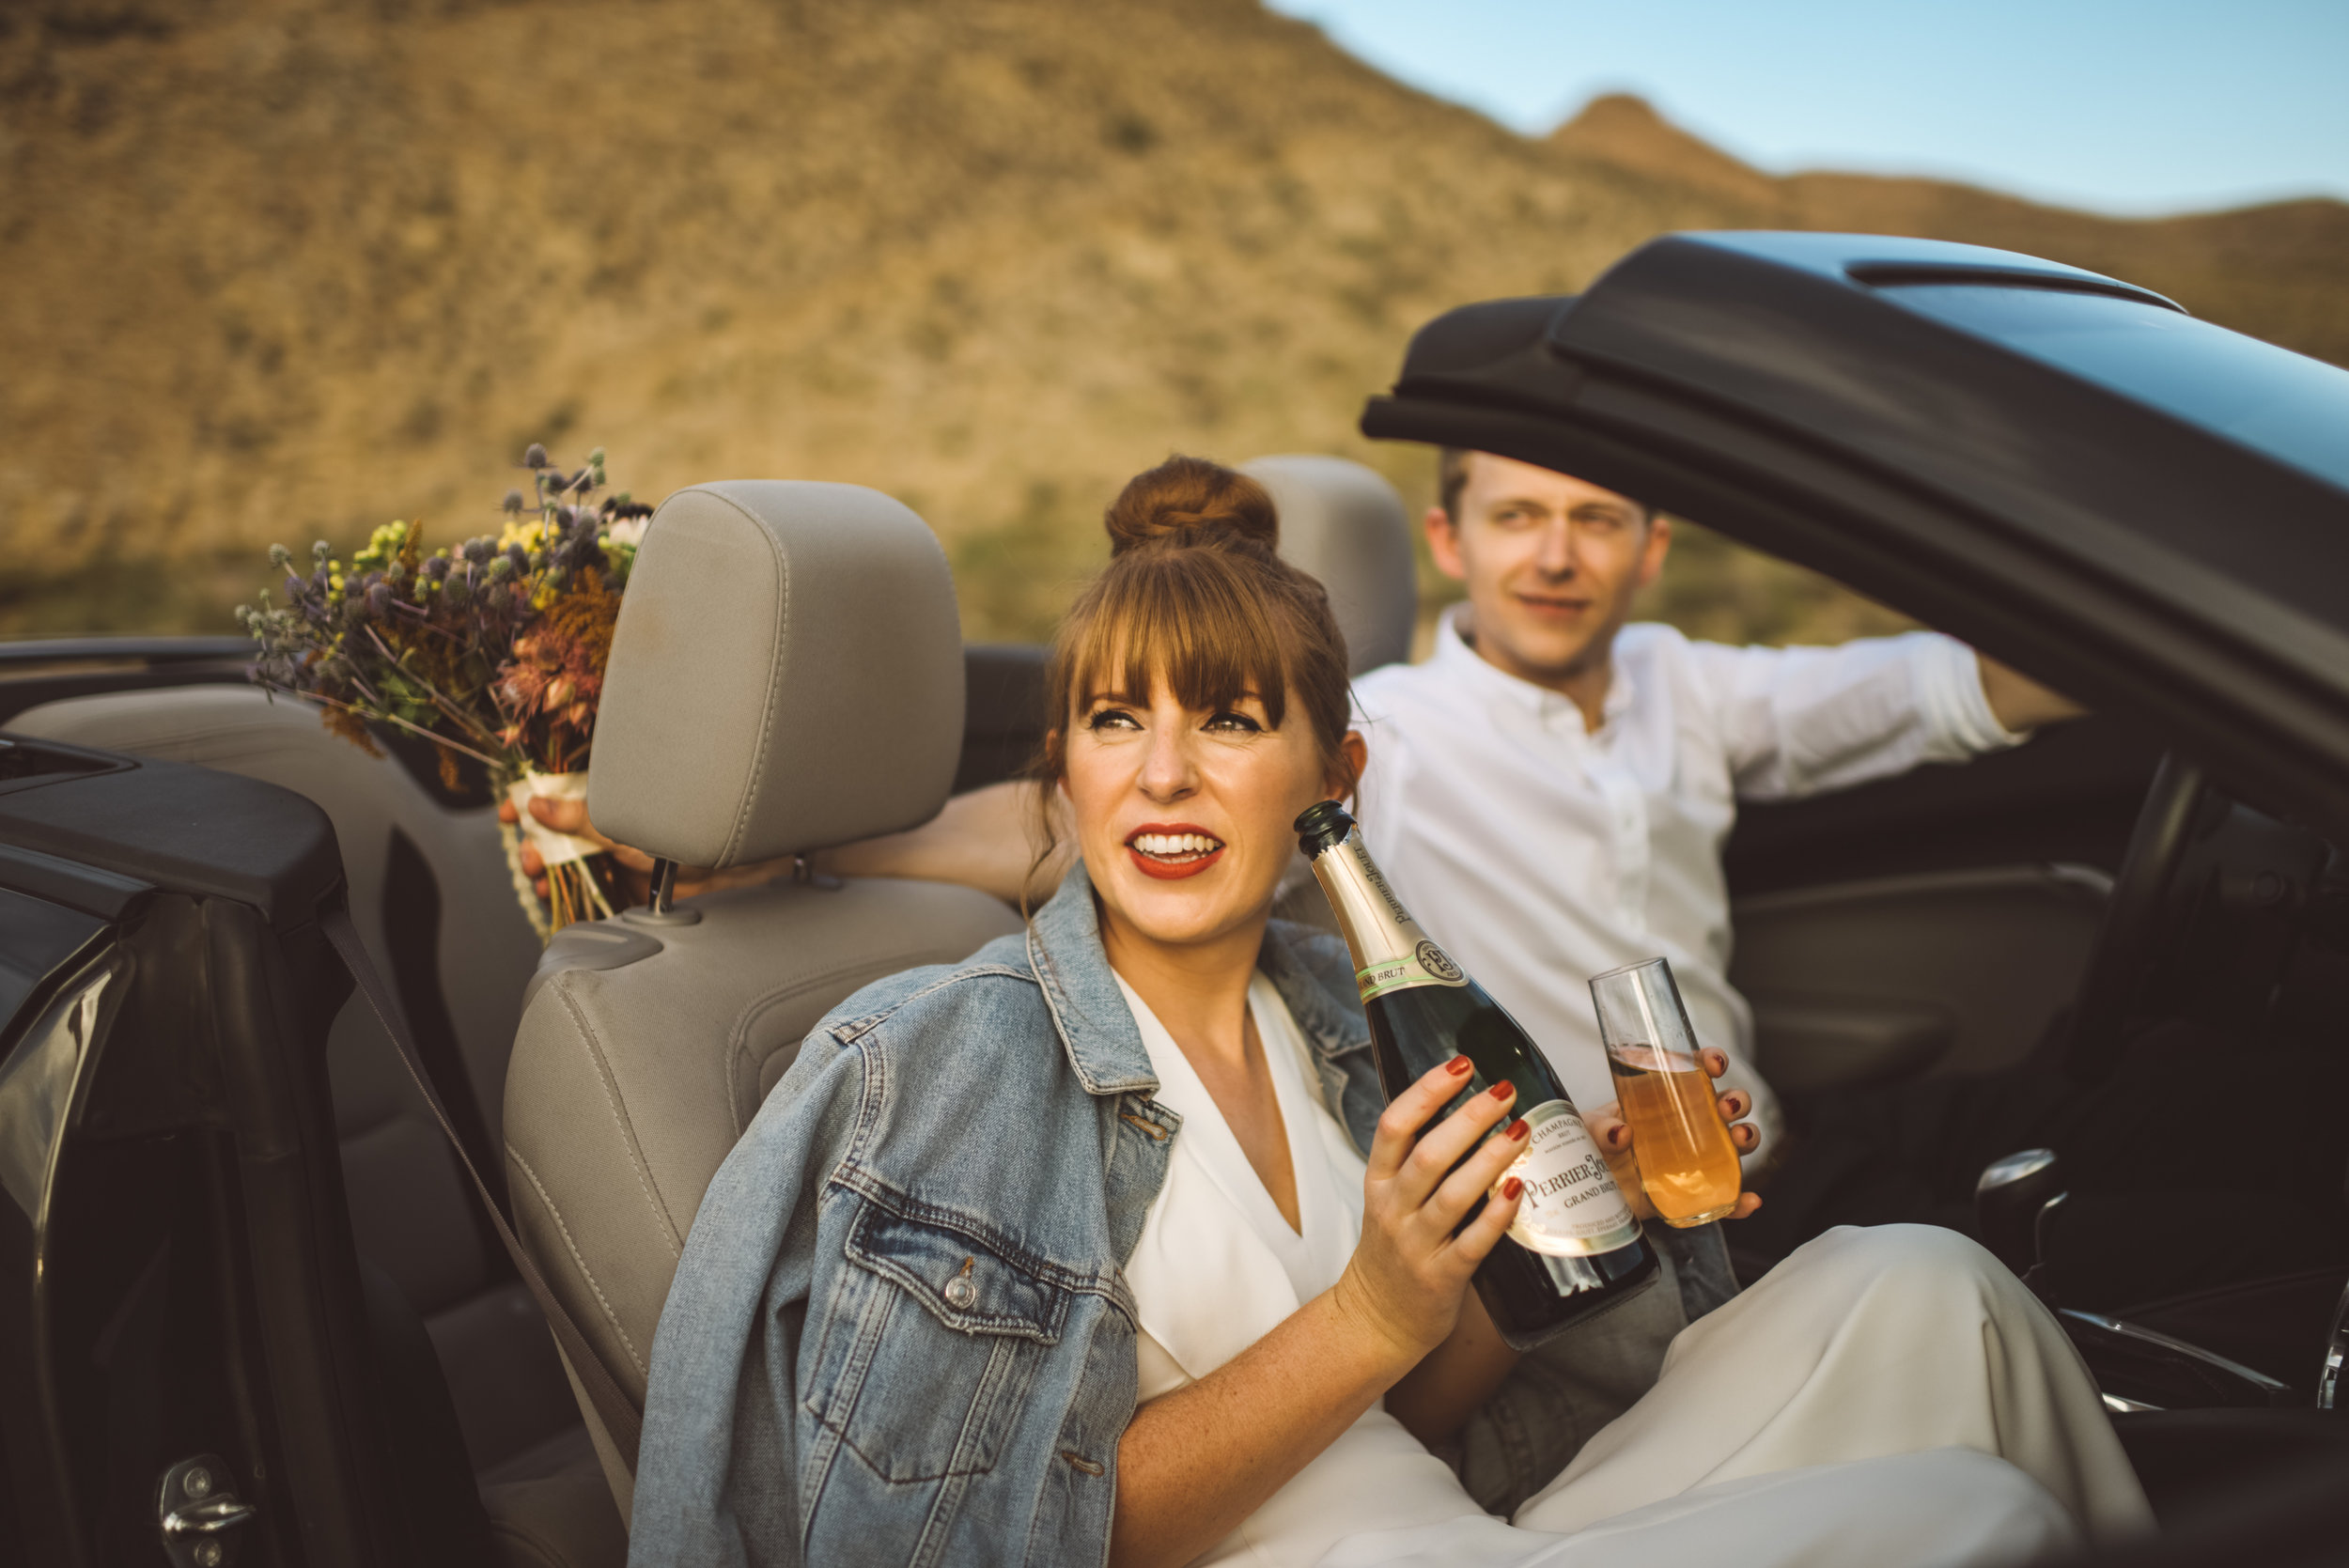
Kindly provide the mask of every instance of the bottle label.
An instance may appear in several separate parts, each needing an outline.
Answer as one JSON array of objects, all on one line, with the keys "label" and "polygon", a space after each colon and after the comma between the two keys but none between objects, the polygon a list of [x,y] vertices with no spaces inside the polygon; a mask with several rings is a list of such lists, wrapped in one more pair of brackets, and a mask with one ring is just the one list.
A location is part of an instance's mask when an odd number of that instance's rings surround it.
[{"label": "bottle label", "polygon": [[1563,1099],[1549,1101],[1523,1114],[1531,1128],[1524,1150],[1503,1174],[1502,1181],[1513,1175],[1524,1184],[1524,1195],[1508,1234],[1532,1252],[1554,1256],[1590,1256],[1615,1250],[1637,1238],[1641,1231],[1599,1149],[1573,1105]]},{"label": "bottle label", "polygon": [[1468,982],[1464,970],[1430,939],[1421,938],[1408,951],[1384,958],[1358,970],[1358,985],[1362,1001],[1393,991],[1426,986],[1464,986]]}]

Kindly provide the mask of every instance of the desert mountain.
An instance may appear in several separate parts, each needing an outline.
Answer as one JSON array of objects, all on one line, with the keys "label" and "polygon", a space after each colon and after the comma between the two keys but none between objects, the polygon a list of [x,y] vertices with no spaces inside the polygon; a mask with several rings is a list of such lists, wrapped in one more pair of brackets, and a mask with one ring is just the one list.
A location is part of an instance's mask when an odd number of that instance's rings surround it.
[{"label": "desert mountain", "polygon": [[225,625],[270,541],[350,540],[389,517],[420,517],[443,538],[488,529],[516,455],[534,439],[570,458],[603,443],[616,482],[647,498],[703,478],[770,474],[854,480],[906,498],[949,542],[972,637],[1034,635],[1097,552],[1097,512],[1120,478],[1174,448],[1227,457],[1316,449],[1365,458],[1423,497],[1425,457],[1354,435],[1361,397],[1390,379],[1410,329],[1469,298],[1577,287],[1635,243],[1666,228],[1777,225],[1922,233],[2030,249],[2148,283],[2210,317],[2306,350],[2349,361],[2349,205],[2317,202],[2158,223],[2117,223],[1932,182],[1761,175],[1663,123],[1637,101],[1603,100],[1550,140],[1528,139],[1400,85],[1251,0],[29,0],[0,15],[0,629]]}]

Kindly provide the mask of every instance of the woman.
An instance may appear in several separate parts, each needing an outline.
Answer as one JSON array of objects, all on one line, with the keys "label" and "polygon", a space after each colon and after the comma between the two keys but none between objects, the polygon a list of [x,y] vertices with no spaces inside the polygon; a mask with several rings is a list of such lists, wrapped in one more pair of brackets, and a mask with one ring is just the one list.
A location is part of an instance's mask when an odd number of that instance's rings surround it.
[{"label": "woman", "polygon": [[[1674,1340],[1657,1386],[1570,1456],[1467,1283],[1517,1203],[1502,1181],[1523,1126],[1489,1094],[1429,1127],[1458,1079],[1441,1066],[1383,1109],[1343,946],[1268,920],[1302,807],[1347,793],[1364,757],[1348,720],[1345,650],[1318,585],[1277,559],[1271,503],[1240,474],[1179,458],[1132,481],[1108,514],[1114,558],[1068,617],[1053,654],[1044,787],[1074,824],[1080,862],[1022,937],[867,987],[817,1027],[709,1190],[688,1242],[656,1341],[631,1530],[636,1562],[1299,1564],[1671,1562],[1734,1552],[1741,1563],[1943,1563],[2014,1556],[2145,1525],[2145,1503],[2081,1366],[2046,1313],[1985,1254],[1952,1234],[1905,1227],[1831,1233]],[[1451,1445],[1504,1401],[1514,1414],[1495,1452],[1518,1462],[1512,1523],[1487,1515],[1431,1448]],[[1593,1131],[1623,1157],[1628,1129],[1598,1114]]]}]

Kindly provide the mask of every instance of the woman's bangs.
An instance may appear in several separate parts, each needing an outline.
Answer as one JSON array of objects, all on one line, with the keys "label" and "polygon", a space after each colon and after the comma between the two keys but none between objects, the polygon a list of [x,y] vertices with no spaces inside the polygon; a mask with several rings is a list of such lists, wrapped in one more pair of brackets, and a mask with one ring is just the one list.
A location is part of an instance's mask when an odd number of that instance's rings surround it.
[{"label": "woman's bangs", "polygon": [[1285,715],[1285,658],[1276,629],[1223,562],[1193,557],[1153,563],[1154,569],[1132,573],[1084,619],[1071,664],[1070,698],[1080,712],[1097,696],[1111,695],[1140,704],[1151,699],[1155,678],[1164,678],[1176,701],[1193,711],[1229,707],[1252,692],[1262,702],[1268,722],[1277,729]]}]

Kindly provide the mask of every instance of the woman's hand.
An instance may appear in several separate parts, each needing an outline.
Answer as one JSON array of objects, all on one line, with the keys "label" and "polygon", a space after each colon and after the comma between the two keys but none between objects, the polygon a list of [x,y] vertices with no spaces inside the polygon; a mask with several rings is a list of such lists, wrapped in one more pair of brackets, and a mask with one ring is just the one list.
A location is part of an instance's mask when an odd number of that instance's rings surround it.
[{"label": "woman's hand", "polygon": [[[1657,1217],[1644,1191],[1632,1148],[1632,1130],[1620,1115],[1620,1102],[1610,1102],[1586,1117],[1586,1126],[1608,1160],[1613,1175],[1635,1217],[1643,1221]],[[1716,1107],[1739,1155],[1750,1154],[1761,1145],[1760,1129],[1743,1120],[1753,1109],[1751,1094],[1739,1089],[1717,1096]],[[1730,1061],[1720,1050],[1708,1048],[1698,1053],[1707,1077],[1717,1079],[1727,1072]],[[1750,1191],[1741,1193],[1729,1219],[1744,1219],[1761,1207],[1762,1198]]]},{"label": "woman's hand", "polygon": [[[598,831],[588,818],[585,802],[580,800],[533,797],[528,803],[532,816],[545,828],[588,840],[611,856],[617,884],[628,905],[649,904],[653,859],[642,851],[614,842]],[[686,898],[722,885],[708,871],[679,867],[674,890],[675,897]],[[549,897],[544,861],[525,836],[520,851],[521,865],[541,900]],[[499,821],[512,826],[520,821],[511,799],[499,801]]]},{"label": "woman's hand", "polygon": [[[1379,1120],[1366,1169],[1363,1233],[1332,1296],[1348,1315],[1412,1363],[1452,1334],[1470,1277],[1516,1217],[1521,1188],[1513,1178],[1463,1230],[1459,1222],[1493,1188],[1524,1148],[1526,1124],[1511,1120],[1515,1090],[1505,1083],[1477,1096],[1422,1136],[1428,1121],[1461,1091],[1472,1065],[1461,1056],[1431,1071],[1391,1103]],[[1487,1132],[1505,1122],[1510,1125],[1478,1147]]]}]

